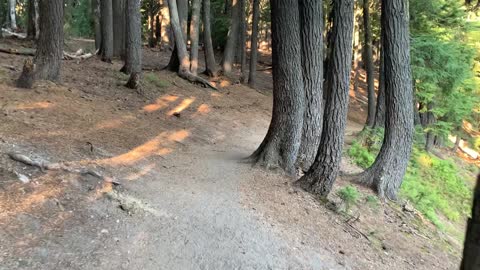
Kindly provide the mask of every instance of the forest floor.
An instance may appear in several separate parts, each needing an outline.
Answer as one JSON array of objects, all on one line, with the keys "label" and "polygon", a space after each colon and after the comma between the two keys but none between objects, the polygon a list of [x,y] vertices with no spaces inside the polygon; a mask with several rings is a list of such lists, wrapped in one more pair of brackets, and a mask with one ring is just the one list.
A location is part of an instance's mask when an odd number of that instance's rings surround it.
[{"label": "forest floor", "polygon": [[[122,86],[127,78],[118,72],[122,63],[106,64],[94,58],[83,61],[63,61],[62,83],[38,82],[32,90],[14,88],[14,80],[19,76],[24,56],[0,54],[0,269],[457,269],[460,261],[461,243],[437,230],[413,210],[393,203],[370,203],[366,198],[371,192],[358,186],[362,193],[361,203],[346,214],[333,211],[306,193],[291,186],[294,179],[240,162],[256,149],[266,133],[271,115],[271,75],[268,70],[259,72],[259,90],[253,90],[225,79],[218,79],[219,92],[190,84],[168,71],[145,72],[141,91],[133,91]],[[365,100],[362,91],[352,98],[346,141],[363,128]],[[6,153],[18,153],[44,162],[62,164],[69,170],[42,170],[11,160]],[[160,66],[167,63],[169,52],[145,49],[144,60],[146,66]],[[25,42],[7,40],[1,46],[30,46]],[[359,170],[345,159],[341,169],[349,171]],[[108,178],[78,173],[83,169],[93,170]],[[73,52],[87,42],[67,43]],[[340,178],[335,189],[347,184]],[[339,202],[334,191],[331,200]]]}]

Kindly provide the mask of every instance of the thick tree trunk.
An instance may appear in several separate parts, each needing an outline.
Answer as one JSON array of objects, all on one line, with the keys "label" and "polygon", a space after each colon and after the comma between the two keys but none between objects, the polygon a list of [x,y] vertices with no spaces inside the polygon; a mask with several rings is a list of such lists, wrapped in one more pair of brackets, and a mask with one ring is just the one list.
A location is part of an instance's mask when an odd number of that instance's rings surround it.
[{"label": "thick tree trunk", "polygon": [[14,32],[17,28],[16,19],[16,0],[9,0],[9,17],[10,27]]},{"label": "thick tree trunk", "polygon": [[102,36],[102,40],[101,44],[102,46],[101,51],[102,61],[110,63],[113,57],[113,19],[112,0],[101,0],[101,20]]},{"label": "thick tree trunk", "polygon": [[300,27],[300,22],[298,5],[298,1],[294,0],[271,0],[272,44],[273,88],[273,109],[271,122],[266,136],[260,146],[250,157],[253,162],[266,167],[267,169],[274,168],[281,168],[291,175],[295,174],[295,165],[302,136],[303,114],[305,106],[302,75],[301,60]]},{"label": "thick tree trunk", "polygon": [[35,0],[28,0],[27,13],[28,13],[27,20],[27,39],[35,39],[36,35],[35,12]]},{"label": "thick tree trunk", "polygon": [[142,54],[141,25],[140,0],[126,0],[126,46],[125,65],[123,69],[126,73],[131,75],[138,76],[137,81],[139,80],[139,75],[141,72]]},{"label": "thick tree trunk", "polygon": [[36,32],[35,39],[37,40],[39,39],[40,31],[40,14],[39,1],[41,0],[34,0],[35,16],[35,26]]},{"label": "thick tree trunk", "polygon": [[392,200],[396,199],[406,171],[412,148],[414,126],[412,108],[413,99],[410,63],[409,15],[408,0],[382,0],[382,26],[385,32],[384,39],[385,90],[386,115],[384,140],[379,153],[373,165],[362,174],[360,178],[361,182],[372,186],[378,193],[380,197],[385,197]]},{"label": "thick tree trunk", "polygon": [[354,52],[353,57],[353,68],[354,72],[353,83],[353,88],[355,93],[358,93],[361,66],[360,65],[362,45],[361,47],[360,35],[361,31],[360,29],[361,25],[361,11],[360,4],[357,0],[354,5],[354,26],[354,30],[353,47]]},{"label": "thick tree trunk", "polygon": [[190,40],[191,44],[190,55],[190,72],[195,75],[197,75],[198,67],[198,61],[199,39],[200,18],[201,4],[202,4],[201,0],[192,0],[192,14],[190,28]]},{"label": "thick tree trunk", "polygon": [[239,47],[240,51],[239,56],[240,54],[241,72],[240,81],[243,85],[245,83],[248,75],[247,72],[247,66],[246,45],[246,17],[245,10],[246,0],[239,0],[240,6],[240,17],[239,38]]},{"label": "thick tree trunk", "polygon": [[34,60],[36,66],[35,79],[48,80],[55,81],[59,80],[60,76],[61,61],[63,56],[63,22],[64,18],[63,15],[64,9],[63,0],[41,0],[40,3],[40,27],[42,30],[40,35]]},{"label": "thick tree trunk", "polygon": [[216,77],[218,72],[218,68],[216,64],[211,36],[210,10],[210,0],[203,0],[203,19],[204,31],[203,35],[204,41],[204,46],[205,62],[206,68],[204,73],[211,77]]},{"label": "thick tree trunk", "polygon": [[379,78],[378,94],[377,98],[376,109],[374,125],[374,128],[383,128],[385,124],[385,114],[386,110],[385,103],[385,83],[384,60],[384,52],[383,45],[381,45],[380,59]]},{"label": "thick tree trunk", "polygon": [[125,18],[126,14],[125,9],[125,4],[126,6],[125,0],[113,0],[112,4],[113,12],[113,57],[119,57],[124,58],[125,54],[125,48],[126,44],[125,39],[126,27]]},{"label": "thick tree trunk", "polygon": [[468,222],[467,229],[464,246],[463,257],[460,269],[463,270],[475,270],[480,269],[480,174],[477,179],[476,187],[474,191],[473,198],[472,215]]},{"label": "thick tree trunk", "polygon": [[255,88],[256,82],[256,70],[258,58],[258,35],[260,19],[260,8],[259,6],[260,0],[253,0],[253,14],[252,25],[251,44],[250,57],[249,70],[249,74],[248,83],[251,88]]},{"label": "thick tree trunk", "polygon": [[351,66],[352,62],[352,42],[354,11],[354,5],[353,0],[338,0],[333,3],[333,22],[332,37],[334,46],[331,53],[330,64],[327,71],[327,87],[329,91],[326,101],[325,107],[323,128],[321,136],[321,140],[315,161],[309,170],[299,181],[300,186],[318,196],[325,197],[329,194],[332,188],[339,171],[340,167],[348,109]]},{"label": "thick tree trunk", "polygon": [[369,127],[373,127],[375,122],[375,97],[374,74],[373,56],[372,45],[372,32],[370,18],[370,10],[369,12],[370,4],[370,0],[363,0],[363,7],[364,29],[364,54],[365,58],[364,63],[366,70],[367,83],[368,103],[368,113],[366,125]]},{"label": "thick tree trunk", "polygon": [[323,6],[322,0],[300,0],[301,43],[302,49],[302,61],[303,77],[306,105],[303,120],[304,118],[301,144],[300,149],[298,154],[297,165],[306,172],[314,162],[320,142],[322,130],[323,110],[323,48],[323,14],[322,10]]},{"label": "thick tree trunk", "polygon": [[94,24],[95,38],[95,49],[99,51],[101,49],[102,35],[101,36],[102,31],[100,19],[100,0],[92,0],[91,3],[93,20]]},{"label": "thick tree trunk", "polygon": [[232,72],[235,58],[235,51],[237,44],[238,36],[240,25],[240,5],[239,0],[232,0],[232,11],[230,29],[229,29],[227,41],[225,46],[224,53],[222,61],[222,69],[225,74],[228,74]]},{"label": "thick tree trunk", "polygon": [[[186,43],[188,38],[187,34],[188,6],[188,0],[176,0],[177,11],[179,19],[180,27],[182,31],[183,41],[184,39],[185,45]],[[175,71],[176,72],[180,69],[180,65],[177,46],[175,45],[171,55],[170,60],[166,68],[171,71]]]},{"label": "thick tree trunk", "polygon": [[148,15],[149,27],[149,36],[148,43],[150,48],[151,48],[155,47],[154,28],[154,0],[150,0],[149,3],[149,8],[148,12],[149,16]]}]

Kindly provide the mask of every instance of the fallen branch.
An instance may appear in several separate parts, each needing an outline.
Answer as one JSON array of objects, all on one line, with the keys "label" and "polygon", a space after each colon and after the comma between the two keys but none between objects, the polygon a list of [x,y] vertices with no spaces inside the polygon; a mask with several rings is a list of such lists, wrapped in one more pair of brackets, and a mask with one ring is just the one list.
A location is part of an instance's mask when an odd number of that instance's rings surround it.
[{"label": "fallen branch", "polygon": [[64,51],[63,54],[63,59],[66,60],[85,60],[90,58],[94,56],[94,54],[90,53],[82,54],[80,55],[68,53]]},{"label": "fallen branch", "polygon": [[35,49],[24,48],[20,49],[8,48],[4,48],[0,47],[0,52],[5,53],[17,55],[35,56]]},{"label": "fallen branch", "polygon": [[2,65],[0,66],[6,69],[12,70],[13,71],[17,71],[16,67],[11,65]]},{"label": "fallen branch", "polygon": [[[13,48],[4,48],[0,47],[0,52],[5,53],[17,55],[35,56],[36,49],[26,48],[17,49]],[[75,53],[69,53],[64,51],[63,54],[63,59],[66,60],[85,60],[94,56],[94,54],[90,53],[83,53],[83,52],[82,48]]]},{"label": "fallen branch", "polygon": [[1,32],[2,30],[6,35],[4,36],[13,36],[17,38],[24,39],[25,39],[27,35],[24,33],[16,33],[4,28],[1,28]]}]

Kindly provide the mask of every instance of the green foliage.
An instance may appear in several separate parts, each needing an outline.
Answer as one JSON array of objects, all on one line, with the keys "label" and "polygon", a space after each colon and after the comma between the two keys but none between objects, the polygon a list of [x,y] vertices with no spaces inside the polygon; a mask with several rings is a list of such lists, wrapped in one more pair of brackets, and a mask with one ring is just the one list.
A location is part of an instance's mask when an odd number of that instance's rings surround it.
[{"label": "green foliage", "polygon": [[356,165],[364,169],[370,167],[373,163],[375,159],[375,156],[368,151],[367,148],[363,147],[359,142],[355,141],[354,141],[352,145],[348,150],[348,155]]},{"label": "green foliage", "polygon": [[337,191],[337,195],[345,202],[346,207],[346,211],[348,212],[352,205],[356,204],[360,196],[360,194],[356,187],[349,185],[342,188]]},{"label": "green foliage", "polygon": [[93,18],[91,10],[91,0],[69,0],[65,2],[65,19],[64,30],[66,36],[83,37],[93,37],[94,33]]},{"label": "green foliage", "polygon": [[469,216],[472,192],[472,187],[468,187],[463,176],[459,173],[460,169],[456,165],[453,160],[443,160],[422,151],[415,149],[406,174],[401,190],[401,195],[412,202],[419,211],[441,229],[443,226],[437,214],[441,214],[451,221],[457,221],[462,217]]},{"label": "green foliage", "polygon": [[355,164],[362,168],[367,168],[371,166],[375,160],[375,155],[380,150],[383,140],[383,129],[372,129],[366,128],[358,135],[357,139],[352,144],[347,153],[352,160]]},{"label": "green foliage", "polygon": [[161,79],[153,73],[146,73],[144,77],[145,81],[159,88],[165,88],[169,86],[170,85],[168,82]]},{"label": "green foliage", "polygon": [[368,205],[373,208],[376,209],[378,208],[380,204],[379,201],[377,197],[373,195],[367,195],[369,196],[365,196],[367,197],[365,198]]}]

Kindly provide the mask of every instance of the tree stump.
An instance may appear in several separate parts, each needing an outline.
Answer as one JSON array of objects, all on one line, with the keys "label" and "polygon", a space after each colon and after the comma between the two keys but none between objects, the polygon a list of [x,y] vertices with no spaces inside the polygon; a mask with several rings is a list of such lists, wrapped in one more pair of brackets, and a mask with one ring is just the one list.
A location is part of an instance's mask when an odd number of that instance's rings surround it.
[{"label": "tree stump", "polygon": [[19,78],[18,78],[16,82],[16,86],[19,88],[31,89],[33,86],[34,79],[35,73],[35,66],[32,59],[26,59],[24,63],[23,69],[21,74]]}]

